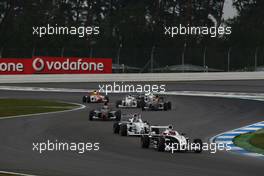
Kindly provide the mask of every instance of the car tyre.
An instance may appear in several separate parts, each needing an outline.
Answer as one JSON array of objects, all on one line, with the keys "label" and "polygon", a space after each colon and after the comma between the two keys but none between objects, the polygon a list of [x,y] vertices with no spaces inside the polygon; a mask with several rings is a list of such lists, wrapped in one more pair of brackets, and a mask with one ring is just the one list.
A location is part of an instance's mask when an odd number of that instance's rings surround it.
[{"label": "car tyre", "polygon": [[171,110],[172,109],[172,105],[171,102],[168,102],[167,104],[168,110]]},{"label": "car tyre", "polygon": [[91,96],[86,96],[86,102],[89,103],[91,102],[90,97]]},{"label": "car tyre", "polygon": [[117,100],[116,103],[116,108],[118,108],[120,107],[118,106],[122,104],[122,100]]},{"label": "car tyre", "polygon": [[113,125],[113,130],[114,134],[118,134],[120,130],[120,127],[118,122],[115,122]]},{"label": "car tyre", "polygon": [[115,112],[116,119],[114,120],[119,121],[121,120],[121,111],[119,110]]},{"label": "car tyre", "polygon": [[141,147],[144,148],[149,148],[150,141],[149,136],[143,135],[141,138]]},{"label": "car tyre", "polygon": [[127,125],[125,124],[121,124],[120,129],[120,135],[123,136],[127,136]]},{"label": "car tyre", "polygon": [[84,95],[82,100],[84,104],[85,103],[87,102],[87,97],[85,96]]},{"label": "car tyre", "polygon": [[92,121],[93,119],[94,114],[94,110],[92,110],[91,112],[90,110],[89,116],[89,120]]},{"label": "car tyre", "polygon": [[109,102],[109,97],[107,96],[105,96],[105,99],[108,104]]},{"label": "car tyre", "polygon": [[164,152],[165,150],[165,138],[164,137],[160,137],[158,140],[158,144],[157,149],[159,152]]}]

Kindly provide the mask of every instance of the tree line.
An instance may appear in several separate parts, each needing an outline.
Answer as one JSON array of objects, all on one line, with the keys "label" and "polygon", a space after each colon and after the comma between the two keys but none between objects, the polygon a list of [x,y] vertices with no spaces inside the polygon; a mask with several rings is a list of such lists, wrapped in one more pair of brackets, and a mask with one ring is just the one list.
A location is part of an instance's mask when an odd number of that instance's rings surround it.
[{"label": "tree line", "polygon": [[[223,12],[225,1],[231,0],[22,0],[2,0],[0,3],[0,49],[4,50],[3,55],[10,55],[26,57],[31,54],[32,48],[36,48],[40,54],[46,54],[57,55],[65,50],[65,54],[70,55],[80,55],[87,56],[92,55],[98,57],[111,57],[115,60],[118,56],[125,63],[132,65],[143,65],[146,61],[150,59],[153,48],[156,48],[154,56],[156,61],[162,65],[171,64],[179,64],[181,59],[183,50],[190,51],[186,55],[186,62],[193,64],[199,64],[201,59],[204,48],[214,48],[210,50],[215,53],[214,59],[211,59],[208,64],[213,67],[225,69],[225,61],[223,61],[229,48],[233,48],[239,58],[233,61],[234,68],[240,68],[242,63],[246,66],[252,65],[249,58],[253,57],[255,48],[259,48],[259,54],[263,50],[264,36],[263,32],[264,26],[264,1],[258,0],[232,0],[233,5],[237,12],[237,16],[231,19],[223,20]],[[164,35],[164,27],[167,25],[176,26],[180,24],[198,26],[217,26],[224,25],[232,27],[232,34],[227,36],[217,36],[215,39],[204,35],[186,36],[180,36],[176,38],[169,38]],[[91,36],[80,38],[73,36],[48,36],[41,38],[32,35],[32,26],[46,26],[47,24],[63,26],[100,26],[100,36]],[[245,52],[247,48],[251,52],[246,55],[241,53]],[[199,52],[194,51],[198,48]],[[29,52],[20,52],[24,50]]]}]

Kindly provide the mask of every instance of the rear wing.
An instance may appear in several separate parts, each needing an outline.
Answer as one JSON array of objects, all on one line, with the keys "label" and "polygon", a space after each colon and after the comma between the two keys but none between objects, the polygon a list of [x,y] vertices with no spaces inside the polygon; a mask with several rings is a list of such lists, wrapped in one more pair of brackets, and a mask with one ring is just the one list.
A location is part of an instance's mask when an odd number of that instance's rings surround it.
[{"label": "rear wing", "polygon": [[168,126],[150,126],[151,129],[168,129],[170,127]]},{"label": "rear wing", "polygon": [[[122,117],[127,118],[133,118],[135,114],[136,113],[132,114],[122,114]],[[141,114],[138,114],[138,117],[141,118]]]}]

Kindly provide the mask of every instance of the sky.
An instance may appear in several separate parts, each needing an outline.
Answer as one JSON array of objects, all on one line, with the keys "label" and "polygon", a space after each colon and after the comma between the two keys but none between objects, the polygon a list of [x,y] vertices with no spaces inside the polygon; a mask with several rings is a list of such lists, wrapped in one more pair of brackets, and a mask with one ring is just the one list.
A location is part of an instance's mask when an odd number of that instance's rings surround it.
[{"label": "sky", "polygon": [[224,11],[223,18],[226,19],[231,18],[237,15],[236,9],[232,6],[232,0],[226,0],[224,6]]}]

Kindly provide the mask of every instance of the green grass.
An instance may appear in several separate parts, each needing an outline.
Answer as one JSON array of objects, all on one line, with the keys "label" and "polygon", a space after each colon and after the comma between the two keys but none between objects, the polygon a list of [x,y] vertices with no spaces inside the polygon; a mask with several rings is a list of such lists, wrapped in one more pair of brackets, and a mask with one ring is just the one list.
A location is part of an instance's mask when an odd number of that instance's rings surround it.
[{"label": "green grass", "polygon": [[26,99],[0,99],[0,118],[3,117],[12,116],[23,115],[41,113],[49,112],[53,112],[67,110],[73,109],[78,107],[78,106],[73,104],[60,102],[46,100]]},{"label": "green grass", "polygon": [[264,129],[257,131],[254,135],[249,141],[249,143],[256,147],[264,150]]},{"label": "green grass", "polygon": [[9,174],[5,173],[0,173],[0,176],[19,176],[16,174],[11,174],[7,173]]},{"label": "green grass", "polygon": [[234,144],[242,148],[243,148],[248,151],[257,153],[264,154],[264,129],[260,130],[259,130],[253,133],[248,133],[240,135],[234,138]]}]

